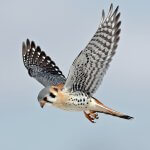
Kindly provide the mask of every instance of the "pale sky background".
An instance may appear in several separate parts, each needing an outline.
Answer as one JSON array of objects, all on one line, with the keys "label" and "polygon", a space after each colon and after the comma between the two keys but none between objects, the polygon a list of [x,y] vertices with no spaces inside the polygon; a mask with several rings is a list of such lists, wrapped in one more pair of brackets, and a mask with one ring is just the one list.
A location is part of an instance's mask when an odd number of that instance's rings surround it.
[{"label": "pale sky background", "polygon": [[[4,0],[0,0],[0,86],[0,149],[3,150],[111,150],[149,150],[150,148],[150,65],[150,1],[148,0],[96,0]],[[99,119],[96,124],[91,124],[84,116],[82,112],[67,112],[51,107],[47,106],[43,109],[41,109],[37,100],[38,93],[43,87],[35,80],[29,77],[25,68],[22,62],[21,48],[22,42],[28,38],[35,41],[47,54],[53,58],[67,77],[67,75],[71,64],[80,51],[84,48],[95,32],[99,24],[101,16],[101,12],[104,7],[107,13],[111,2],[116,6],[120,6],[122,24],[121,38],[117,52],[103,81],[103,83],[94,96],[101,100],[105,104],[117,110],[135,117],[133,121],[129,121],[101,114]]]}]

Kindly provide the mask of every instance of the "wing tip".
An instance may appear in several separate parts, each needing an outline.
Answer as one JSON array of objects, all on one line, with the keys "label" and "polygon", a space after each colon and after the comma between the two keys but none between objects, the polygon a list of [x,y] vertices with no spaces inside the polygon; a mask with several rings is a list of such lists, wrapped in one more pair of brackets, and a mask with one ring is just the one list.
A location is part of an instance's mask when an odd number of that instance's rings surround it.
[{"label": "wing tip", "polygon": [[26,43],[27,49],[30,49],[30,41],[27,37]]},{"label": "wing tip", "polygon": [[25,42],[23,40],[22,45],[22,56],[24,56],[29,48],[30,48],[30,40],[27,38]]},{"label": "wing tip", "polygon": [[32,48],[36,49],[36,45],[34,41],[31,41],[31,48]]},{"label": "wing tip", "polygon": [[115,16],[118,12],[119,8],[119,4],[114,11],[112,16]]},{"label": "wing tip", "polygon": [[104,21],[105,16],[105,12],[103,8],[102,13],[102,18]]},{"label": "wing tip", "polygon": [[109,12],[113,10],[113,3],[111,3],[109,10]]},{"label": "wing tip", "polygon": [[23,54],[25,54],[27,50],[32,48],[36,49],[36,45],[34,41],[30,41],[27,37],[26,41],[23,41],[22,44],[22,50]]},{"label": "wing tip", "polygon": [[26,53],[26,47],[25,42],[22,42],[22,55],[23,57]]},{"label": "wing tip", "polygon": [[105,12],[103,8],[102,13],[102,15],[101,24],[105,22],[105,20],[109,19],[110,17],[115,16],[117,22],[119,20],[121,13],[119,12],[118,14],[119,6],[119,5],[116,7],[114,11],[113,10],[113,3],[111,3],[110,6],[108,13],[108,14],[105,18]]}]

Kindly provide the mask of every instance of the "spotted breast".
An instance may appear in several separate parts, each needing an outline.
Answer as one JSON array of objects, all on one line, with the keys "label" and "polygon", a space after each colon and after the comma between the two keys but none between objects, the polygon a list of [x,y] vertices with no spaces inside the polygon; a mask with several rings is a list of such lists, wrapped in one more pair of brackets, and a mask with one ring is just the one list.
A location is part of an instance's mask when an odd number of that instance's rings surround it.
[{"label": "spotted breast", "polygon": [[79,92],[74,92],[69,94],[69,98],[68,101],[66,101],[64,109],[70,111],[80,111],[87,110],[89,102],[90,102],[91,98],[86,94],[82,92],[81,92],[77,91]]}]

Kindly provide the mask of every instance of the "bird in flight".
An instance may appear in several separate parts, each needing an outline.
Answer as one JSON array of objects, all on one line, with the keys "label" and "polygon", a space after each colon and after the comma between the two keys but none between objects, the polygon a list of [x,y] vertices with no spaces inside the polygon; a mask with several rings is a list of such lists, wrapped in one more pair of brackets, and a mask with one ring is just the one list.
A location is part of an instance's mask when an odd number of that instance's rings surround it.
[{"label": "bird in flight", "polygon": [[93,97],[93,95],[96,91],[101,83],[103,78],[116,51],[120,37],[120,27],[121,23],[120,18],[120,12],[118,12],[119,6],[114,11],[112,3],[108,13],[106,17],[103,9],[102,13],[102,17],[101,22],[96,32],[86,47],[79,54],[74,61],[70,68],[69,73],[67,79],[62,72],[52,59],[48,56],[41,49],[39,46],[36,46],[35,42],[28,39],[22,45],[22,50],[23,62],[28,71],[29,75],[34,78],[41,83],[45,87],[40,92],[38,96],[38,100],[42,109],[46,103],[48,103],[58,108],[69,111],[83,111],[86,118],[93,123],[95,122],[95,119],[98,119],[98,113],[102,113],[126,119],[132,119],[133,117],[124,114],[114,110],[106,106],[100,101]]}]

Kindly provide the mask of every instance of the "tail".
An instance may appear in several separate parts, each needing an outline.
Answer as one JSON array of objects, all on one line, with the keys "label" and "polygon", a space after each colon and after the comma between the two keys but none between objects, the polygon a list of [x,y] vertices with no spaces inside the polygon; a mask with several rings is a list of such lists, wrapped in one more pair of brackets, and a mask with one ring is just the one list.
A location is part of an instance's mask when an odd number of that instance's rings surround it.
[{"label": "tail", "polygon": [[96,99],[94,98],[91,100],[94,101],[93,109],[95,110],[92,110],[97,112],[106,114],[114,116],[125,119],[129,120],[134,118],[133,117],[126,115],[122,113],[116,111],[110,108],[109,108]]}]

